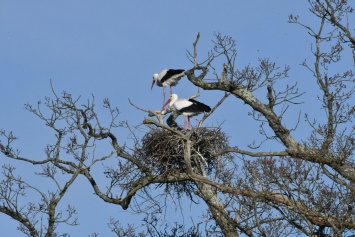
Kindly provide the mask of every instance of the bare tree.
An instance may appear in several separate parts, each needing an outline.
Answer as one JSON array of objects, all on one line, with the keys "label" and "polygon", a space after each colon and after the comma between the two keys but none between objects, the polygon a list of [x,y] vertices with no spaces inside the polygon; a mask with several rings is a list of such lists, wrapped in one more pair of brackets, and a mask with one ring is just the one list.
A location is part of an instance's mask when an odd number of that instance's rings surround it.
[{"label": "bare tree", "polygon": [[[306,61],[302,64],[312,73],[319,88],[319,100],[326,115],[325,122],[321,122],[322,118],[311,119],[308,113],[304,115],[312,130],[307,140],[298,141],[290,134],[295,128],[287,128],[283,119],[289,107],[298,103],[301,94],[297,89],[297,84],[289,85],[282,91],[276,90],[274,86],[281,79],[287,77],[288,67],[281,69],[267,59],[261,60],[259,67],[253,68],[249,67],[239,70],[234,65],[236,54],[234,39],[217,34],[216,46],[204,65],[199,65],[196,61],[195,55],[190,54],[195,62],[195,67],[187,73],[189,80],[198,86],[206,90],[221,90],[230,93],[252,108],[252,117],[260,123],[260,134],[267,140],[274,140],[283,145],[284,149],[278,151],[264,152],[249,150],[242,150],[235,147],[228,150],[240,155],[244,162],[245,176],[249,182],[245,182],[235,187],[246,187],[229,190],[230,187],[217,183],[212,184],[223,192],[229,192],[253,199],[249,208],[254,208],[253,218],[248,216],[247,220],[254,220],[245,226],[247,229],[254,225],[262,235],[268,236],[271,234],[265,232],[270,220],[268,212],[261,208],[261,212],[255,206],[267,203],[267,208],[272,208],[273,215],[277,211],[279,215],[274,216],[275,222],[290,223],[295,230],[309,235],[315,230],[329,231],[333,236],[342,236],[346,230],[353,229],[354,221],[352,208],[353,204],[354,163],[353,158],[355,145],[354,140],[354,128],[351,122],[354,117],[354,104],[350,102],[354,91],[354,76],[351,69],[341,72],[333,69],[341,62],[341,54],[351,53],[354,58],[354,36],[352,36],[348,18],[353,11],[346,1],[310,1],[310,11],[320,19],[319,29],[314,29],[300,22],[298,16],[290,15],[290,23],[295,23],[304,27],[315,41],[312,52],[314,56],[314,64]],[[204,80],[216,57],[225,57],[226,64],[220,78],[216,77],[216,82],[208,82]],[[252,93],[262,88],[266,88],[265,93],[268,100],[268,105],[263,103]],[[262,146],[249,146],[260,150]],[[268,128],[272,129],[272,134],[268,134]],[[200,71],[200,75],[195,75],[196,70]],[[224,71],[227,71],[227,76],[223,76]]]},{"label": "bare tree", "polygon": [[[56,143],[46,146],[46,158],[37,160],[21,156],[12,144],[17,139],[12,132],[1,131],[0,151],[7,157],[40,167],[36,174],[47,178],[54,183],[54,190],[47,192],[15,175],[15,167],[3,166],[3,179],[0,185],[0,211],[18,221],[21,231],[29,236],[64,236],[68,233],[56,233],[56,227],[62,223],[76,226],[75,209],[70,206],[64,211],[58,210],[58,205],[69,187],[79,175],[85,177],[101,200],[148,215],[143,221],[146,228],[143,232],[136,232],[135,226],[121,227],[119,220],[111,219],[109,226],[117,236],[249,236],[346,236],[355,232],[355,214],[353,210],[355,198],[354,124],[355,107],[352,99],[355,78],[350,65],[342,59],[341,55],[348,54],[355,60],[355,40],[350,20],[353,9],[346,0],[309,0],[310,10],[319,20],[318,29],[313,28],[302,22],[298,16],[290,15],[288,22],[302,26],[314,41],[312,48],[313,58],[302,63],[309,71],[317,88],[318,101],[326,115],[292,114],[290,108],[307,105],[308,101],[302,101],[303,92],[299,91],[297,80],[282,89],[282,80],[288,77],[289,66],[280,67],[268,59],[260,59],[259,65],[240,67],[236,65],[237,53],[236,43],[233,38],[216,33],[213,47],[205,60],[199,61],[197,57],[200,34],[193,44],[193,51],[187,53],[193,67],[184,73],[193,84],[205,90],[217,90],[225,93],[200,123],[197,129],[187,130],[176,129],[177,124],[169,121],[171,127],[164,124],[162,115],[173,110],[153,111],[136,107],[153,118],[145,118],[142,124],[135,128],[124,121],[118,122],[119,110],[113,107],[107,98],[102,103],[111,119],[105,120],[99,115],[94,98],[84,103],[64,91],[60,96],[53,90],[53,98],[47,98],[36,106],[26,105],[26,109],[43,121],[56,134]],[[218,113],[218,108],[227,97],[244,102],[251,110],[250,117],[260,129],[259,139],[245,149],[229,144],[228,137],[223,131],[223,127],[206,127],[202,124],[211,113]],[[156,229],[158,218],[154,214],[165,208],[166,203],[160,201],[170,197],[178,200],[183,197],[189,198],[192,203],[204,202],[208,208],[204,216],[204,224],[196,223],[189,229],[177,224],[172,228]],[[298,116],[298,123],[304,116],[309,129],[301,141],[291,135],[298,127],[288,127],[286,115]],[[104,165],[107,184],[101,187],[90,169],[100,163]],[[119,141],[117,136],[121,128],[131,131],[131,141]],[[25,193],[32,191],[38,195],[39,201],[24,203]],[[350,66],[344,73],[337,70],[340,62]],[[258,97],[261,93],[268,99],[266,104]],[[115,160],[114,165],[107,161]],[[163,139],[170,142],[161,143]],[[270,149],[279,146],[278,150]]]}]

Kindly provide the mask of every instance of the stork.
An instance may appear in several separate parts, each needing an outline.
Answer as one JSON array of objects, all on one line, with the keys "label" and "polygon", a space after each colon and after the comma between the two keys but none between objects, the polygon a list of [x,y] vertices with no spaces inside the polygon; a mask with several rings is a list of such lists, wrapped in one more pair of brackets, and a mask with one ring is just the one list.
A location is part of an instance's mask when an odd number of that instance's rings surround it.
[{"label": "stork", "polygon": [[[193,99],[178,99],[178,95],[176,94],[172,94],[169,99],[163,106],[163,108],[167,105],[169,104],[170,108],[175,112],[179,114],[183,114],[184,118],[184,127],[186,130],[186,116],[187,118],[188,128],[190,128],[190,117],[192,117],[204,112],[209,112],[212,110],[209,106],[202,103]],[[170,120],[172,119],[169,116]]]},{"label": "stork", "polygon": [[[183,72],[186,70],[180,69],[163,69],[159,74],[157,73],[156,72],[153,76],[153,81],[151,87],[151,91],[154,86],[154,84],[157,84],[157,86],[162,87],[163,87],[163,97],[164,95],[163,101],[163,105],[165,101],[165,88],[166,86],[170,86],[170,94],[172,94],[172,89],[171,87],[179,83],[177,82],[184,76]],[[178,75],[181,74],[182,74],[182,75]]]},{"label": "stork", "polygon": [[182,130],[175,121],[175,120],[179,115],[178,113],[175,112],[171,113],[171,114],[166,121],[168,126],[172,128],[176,128],[178,130]]}]

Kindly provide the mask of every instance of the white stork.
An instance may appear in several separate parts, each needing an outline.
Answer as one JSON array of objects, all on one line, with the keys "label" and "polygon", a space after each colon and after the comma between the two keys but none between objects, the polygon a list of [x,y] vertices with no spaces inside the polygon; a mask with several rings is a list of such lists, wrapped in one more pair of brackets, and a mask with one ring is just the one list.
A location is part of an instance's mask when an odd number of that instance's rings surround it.
[{"label": "white stork", "polygon": [[168,104],[173,111],[175,111],[180,114],[183,114],[184,118],[184,127],[186,130],[186,116],[188,121],[188,128],[190,128],[190,117],[192,117],[204,112],[209,112],[212,110],[209,106],[197,101],[193,99],[178,99],[178,95],[174,94],[172,94],[169,99],[163,106],[163,108]]},{"label": "white stork", "polygon": [[154,86],[154,84],[157,84],[157,86],[162,87],[163,87],[163,94],[164,98],[163,105],[165,101],[165,88],[166,86],[170,86],[170,94],[172,94],[172,89],[171,87],[179,83],[177,82],[185,75],[178,75],[184,72],[186,70],[180,69],[163,69],[159,74],[157,73],[156,72],[153,76],[153,81],[151,87],[151,91]]}]

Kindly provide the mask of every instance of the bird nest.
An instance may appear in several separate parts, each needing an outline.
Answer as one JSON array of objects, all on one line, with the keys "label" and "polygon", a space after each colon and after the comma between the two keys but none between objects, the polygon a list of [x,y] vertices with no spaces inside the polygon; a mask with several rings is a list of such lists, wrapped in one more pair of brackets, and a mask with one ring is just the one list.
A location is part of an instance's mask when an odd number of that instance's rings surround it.
[{"label": "bird nest", "polygon": [[[160,174],[171,171],[185,172],[186,168],[184,160],[185,152],[185,142],[179,135],[170,131],[162,129],[153,129],[143,136],[141,148],[136,151],[141,160],[147,164],[153,172]],[[221,156],[215,155],[228,147],[228,140],[226,134],[221,131],[220,128],[207,128],[203,127],[181,132],[188,136],[191,142],[191,156],[190,158],[192,167],[196,173],[202,174],[204,172],[208,174],[212,172],[214,168],[218,165],[218,161]]]}]

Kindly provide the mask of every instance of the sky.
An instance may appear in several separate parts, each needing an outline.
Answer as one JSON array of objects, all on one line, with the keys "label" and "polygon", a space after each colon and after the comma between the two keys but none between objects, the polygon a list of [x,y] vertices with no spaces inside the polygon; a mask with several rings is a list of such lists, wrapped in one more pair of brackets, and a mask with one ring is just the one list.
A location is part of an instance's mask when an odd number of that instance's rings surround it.
[{"label": "sky", "polygon": [[[110,99],[112,105],[117,106],[121,112],[120,118],[134,125],[141,123],[146,115],[132,107],[128,102],[128,97],[137,105],[145,109],[158,110],[162,103],[162,88],[156,87],[151,91],[150,87],[153,74],[165,68],[176,68],[189,69],[193,66],[186,56],[186,50],[192,51],[192,45],[199,31],[201,36],[198,45],[198,59],[203,60],[213,45],[214,34],[219,33],[233,37],[236,41],[238,53],[237,63],[238,69],[248,65],[256,66],[259,58],[269,58],[280,66],[289,65],[291,69],[289,79],[291,84],[296,81],[301,85],[308,85],[312,75],[299,65],[306,58],[310,56],[311,40],[306,31],[298,26],[287,23],[289,14],[300,15],[301,19],[312,25],[317,21],[308,11],[308,1],[280,0],[267,1],[261,0],[189,1],[185,0],[177,1],[150,0],[144,1],[78,1],[36,1],[0,0],[0,124],[0,128],[14,132],[20,139],[16,144],[22,155],[36,159],[43,157],[45,145],[54,140],[54,135],[40,120],[23,108],[25,103],[35,104],[46,96],[52,96],[50,85],[51,80],[56,92],[67,91],[75,97],[81,96],[84,102],[93,94],[98,105],[105,98]],[[84,179],[79,179],[69,192],[63,203],[71,202],[77,207],[80,225],[72,228],[67,227],[71,236],[87,236],[96,231],[102,236],[114,236],[106,226],[110,216],[140,225],[142,216],[131,215],[131,210],[123,211],[121,207],[107,204],[97,198]],[[231,144],[243,148],[257,137],[258,125],[249,121],[248,113],[250,109],[235,98],[229,98],[205,123],[211,126],[223,125],[230,137]],[[6,236],[20,236],[15,223],[6,216],[0,215],[1,231]],[[196,88],[185,77],[173,91],[181,97],[188,97],[196,92]],[[222,97],[223,93],[202,90],[198,100],[212,106]],[[15,162],[19,172],[28,175],[34,174],[26,165]],[[319,105],[307,105],[302,112],[319,109]],[[301,109],[297,108],[288,115],[290,119],[295,117]],[[12,162],[0,155],[0,165]],[[257,95],[263,101],[267,100],[263,92]],[[42,179],[32,178],[38,185],[42,185]],[[311,93],[306,93],[305,98],[315,98]],[[302,134],[295,134],[297,138],[302,138]],[[120,134],[123,138],[128,134]]]}]

